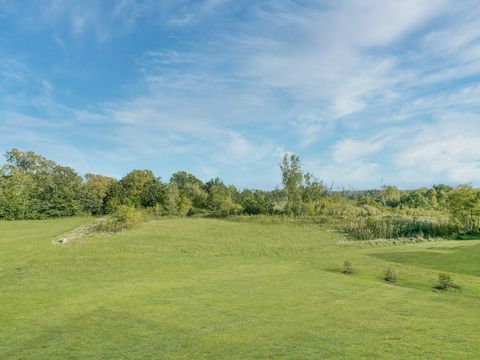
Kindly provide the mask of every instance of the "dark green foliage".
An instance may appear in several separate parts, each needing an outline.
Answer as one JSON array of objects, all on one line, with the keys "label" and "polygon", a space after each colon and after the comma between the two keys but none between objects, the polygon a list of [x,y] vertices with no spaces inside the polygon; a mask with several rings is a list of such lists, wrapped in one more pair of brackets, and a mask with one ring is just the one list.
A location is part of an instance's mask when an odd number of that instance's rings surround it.
[{"label": "dark green foliage", "polygon": [[103,209],[104,203],[108,193],[112,187],[116,184],[116,180],[112,178],[100,175],[90,174],[85,174],[85,181],[82,187],[82,190],[80,194],[81,203],[84,211],[90,214],[95,215],[99,215],[103,213]]},{"label": "dark green foliage", "polygon": [[207,193],[208,193],[207,204],[208,209],[216,216],[225,216],[234,215],[240,213],[242,209],[241,205],[233,201],[238,194],[236,188],[232,186],[226,186],[219,178],[215,178],[206,183],[205,186]]},{"label": "dark green foliage", "polygon": [[81,209],[80,199],[79,195],[81,191],[82,183],[81,179],[73,169],[61,166],[55,166],[50,173],[46,173],[41,179],[39,189],[36,198],[38,209],[44,218],[54,217],[71,216],[80,213]]},{"label": "dark green foliage", "polygon": [[80,213],[82,209],[81,198],[82,180],[73,169],[58,165],[54,162],[46,159],[30,151],[24,152],[14,149],[5,154],[6,162],[0,172],[0,218],[7,219],[38,219],[52,217],[70,216]]},{"label": "dark green foliage", "polygon": [[455,282],[450,276],[450,275],[443,273],[442,273],[438,275],[438,282],[432,287],[436,290],[444,291],[450,289],[458,289],[458,287]]},{"label": "dark green foliage", "polygon": [[155,206],[155,204],[163,202],[166,196],[166,188],[160,181],[160,179],[156,178],[150,170],[133,170],[119,181],[110,187],[104,201],[104,213],[110,213],[116,210],[117,206],[124,205],[131,206],[136,208],[149,207]]},{"label": "dark green foliage", "polygon": [[253,191],[248,189],[242,192],[239,197],[241,206],[242,206],[244,214],[251,215],[257,215],[270,213],[269,205],[268,201],[267,196],[264,191],[257,190]]},{"label": "dark green foliage", "polygon": [[400,204],[405,207],[414,208],[418,208],[429,209],[431,206],[429,198],[427,195],[427,189],[420,189],[418,190],[408,191],[403,194],[400,200]]},{"label": "dark green foliage", "polygon": [[201,212],[206,206],[208,195],[204,188],[204,183],[193,175],[183,171],[181,171],[173,174],[170,180],[170,186],[175,187],[178,191],[176,202],[176,207],[181,214],[196,214]]},{"label": "dark green foliage", "polygon": [[349,275],[353,274],[354,271],[353,268],[352,264],[348,261],[345,261],[343,265],[342,272],[343,273]]},{"label": "dark green foliage", "polygon": [[388,282],[389,283],[396,283],[397,279],[397,276],[394,270],[390,269],[386,269],[384,275],[384,281]]}]

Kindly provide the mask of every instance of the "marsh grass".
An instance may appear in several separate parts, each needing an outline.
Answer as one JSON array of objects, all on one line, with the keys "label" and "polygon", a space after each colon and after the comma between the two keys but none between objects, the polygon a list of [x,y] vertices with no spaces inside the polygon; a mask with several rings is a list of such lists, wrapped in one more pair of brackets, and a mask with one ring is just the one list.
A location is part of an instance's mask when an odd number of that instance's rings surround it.
[{"label": "marsh grass", "polygon": [[330,226],[345,234],[351,240],[405,239],[413,239],[458,238],[461,231],[458,225],[453,223],[441,213],[430,211],[422,212],[418,210],[411,215],[407,215],[408,211],[400,210],[395,212],[383,210],[366,205],[359,207],[350,205],[346,207],[330,208],[321,215],[311,216],[262,215],[242,215],[229,217],[225,220],[236,222],[250,222],[266,224],[278,224]]},{"label": "marsh grass", "polygon": [[369,217],[346,220],[340,227],[348,236],[354,239],[359,240],[388,239],[411,238],[415,237],[424,238],[453,237],[460,232],[457,225],[447,222],[439,222],[423,220],[415,218],[386,216],[387,217]]}]

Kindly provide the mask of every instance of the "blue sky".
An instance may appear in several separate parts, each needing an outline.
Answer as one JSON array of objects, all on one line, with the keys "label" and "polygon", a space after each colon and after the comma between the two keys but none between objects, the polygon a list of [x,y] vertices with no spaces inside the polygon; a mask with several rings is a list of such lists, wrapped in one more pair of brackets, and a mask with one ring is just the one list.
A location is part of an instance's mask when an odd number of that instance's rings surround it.
[{"label": "blue sky", "polygon": [[480,183],[480,6],[477,1],[432,0],[258,1],[235,0],[105,1],[30,1],[0,0],[0,152],[14,147],[32,150],[83,173],[91,172],[120,177],[135,168],[148,168],[166,181],[174,171],[186,170],[205,180],[217,176],[240,187],[272,188],[280,184],[279,163],[284,152],[295,152],[301,156],[305,169],[337,187],[370,188],[392,183],[405,188],[441,183]]}]

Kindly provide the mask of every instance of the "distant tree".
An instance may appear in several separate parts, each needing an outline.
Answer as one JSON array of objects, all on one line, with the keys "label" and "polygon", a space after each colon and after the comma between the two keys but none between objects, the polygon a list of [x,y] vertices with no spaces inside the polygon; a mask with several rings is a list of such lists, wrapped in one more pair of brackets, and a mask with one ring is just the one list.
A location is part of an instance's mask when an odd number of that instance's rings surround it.
[{"label": "distant tree", "polygon": [[205,188],[208,192],[207,205],[209,210],[214,214],[218,216],[227,216],[239,213],[242,209],[241,205],[235,202],[234,198],[237,191],[235,187],[231,186],[227,187],[219,178],[216,178],[211,180],[205,184]]},{"label": "distant tree", "polygon": [[304,213],[311,215],[317,215],[321,212],[322,208],[323,200],[327,194],[327,190],[323,182],[311,174],[307,172],[304,176],[304,186],[303,191],[302,198]]},{"label": "distant tree", "polygon": [[6,163],[3,169],[6,174],[11,174],[15,170],[20,171],[25,173],[34,174],[47,173],[52,172],[55,167],[58,166],[56,163],[41,156],[32,151],[23,152],[17,149],[13,148],[4,155],[6,159]]},{"label": "distant tree", "polygon": [[382,201],[383,205],[389,206],[391,207],[395,207],[399,205],[401,197],[401,194],[397,187],[391,186],[383,186],[382,189]]},{"label": "distant tree", "polygon": [[141,196],[140,201],[142,207],[160,207],[165,204],[167,195],[168,188],[168,184],[162,183],[160,179],[158,178],[148,183],[141,192]]},{"label": "distant tree", "polygon": [[74,170],[68,167],[60,166],[55,166],[51,172],[47,174],[42,174],[37,198],[39,210],[43,217],[56,217],[71,216],[81,212],[80,194],[82,185],[82,179]]},{"label": "distant tree", "polygon": [[287,200],[285,210],[288,213],[298,215],[302,213],[302,183],[304,176],[302,171],[300,158],[294,154],[285,154],[280,167],[282,175],[282,181]]},{"label": "distant tree", "polygon": [[448,196],[447,205],[453,220],[463,227],[464,230],[469,233],[477,233],[480,229],[480,193],[478,189],[476,189],[469,185],[462,185],[450,192]]},{"label": "distant tree", "polygon": [[208,197],[208,193],[204,189],[204,185],[201,180],[200,180],[193,175],[188,173],[184,171],[180,171],[173,174],[170,180],[170,184],[175,184],[177,187],[182,198],[189,199],[187,200],[183,200],[184,204],[189,203],[191,204],[190,209],[197,213],[200,209],[204,209],[206,206],[206,201]]},{"label": "distant tree", "polygon": [[265,194],[265,198],[267,210],[268,214],[281,214],[285,212],[287,201],[285,190],[275,189],[270,191]]},{"label": "distant tree", "polygon": [[239,201],[245,214],[253,215],[264,214],[268,213],[268,209],[267,198],[265,192],[258,190],[254,190],[246,189],[239,194],[240,201]]},{"label": "distant tree", "polygon": [[439,207],[439,203],[437,195],[437,190],[436,192],[435,188],[431,188],[425,194],[427,198],[429,203],[429,207],[432,209],[436,209]]},{"label": "distant tree", "polygon": [[85,176],[85,181],[83,184],[81,194],[81,202],[83,210],[88,213],[94,215],[98,215],[102,213],[104,208],[104,203],[107,197],[109,190],[117,183],[116,179],[110,177],[88,173]]},{"label": "distant tree", "polygon": [[156,178],[150,170],[133,170],[120,180],[110,187],[105,198],[104,205],[104,213],[112,213],[118,206],[123,205],[131,206],[137,208],[155,206],[156,203],[162,201],[164,198],[164,188],[162,187],[160,179]]},{"label": "distant tree", "polygon": [[0,215],[4,218],[29,219],[75,215],[81,211],[80,192],[82,181],[80,177],[73,169],[59,165],[31,151],[23,152],[13,148],[5,154],[6,163],[2,168],[2,177],[0,193]]},{"label": "distant tree", "polygon": [[202,181],[193,175],[187,172],[183,171],[180,171],[173,174],[172,175],[170,179],[170,183],[175,183],[181,191],[187,191],[190,185],[196,185],[202,187],[203,187],[203,185]]},{"label": "distant tree", "polygon": [[23,171],[16,169],[14,169],[6,175],[0,171],[0,219],[6,219],[10,220],[17,219],[34,219],[39,217],[37,205],[35,199],[37,185],[32,175]]},{"label": "distant tree", "polygon": [[435,190],[437,200],[438,204],[439,207],[444,208],[447,206],[447,201],[448,195],[453,189],[453,187],[446,185],[443,184],[433,185],[432,189]]},{"label": "distant tree", "polygon": [[402,205],[405,207],[414,208],[421,208],[426,209],[430,208],[430,200],[427,195],[428,190],[424,189],[413,190],[407,191],[401,196],[400,203]]},{"label": "distant tree", "polygon": [[171,182],[167,185],[166,190],[165,209],[168,214],[175,215],[180,215],[184,216],[188,214],[192,206],[192,202],[186,195],[181,193],[178,186],[175,182]]},{"label": "distant tree", "polygon": [[109,188],[106,195],[104,199],[102,212],[105,214],[109,214],[112,213],[122,205],[125,205],[125,193],[124,189],[120,183],[121,182],[116,182]]}]

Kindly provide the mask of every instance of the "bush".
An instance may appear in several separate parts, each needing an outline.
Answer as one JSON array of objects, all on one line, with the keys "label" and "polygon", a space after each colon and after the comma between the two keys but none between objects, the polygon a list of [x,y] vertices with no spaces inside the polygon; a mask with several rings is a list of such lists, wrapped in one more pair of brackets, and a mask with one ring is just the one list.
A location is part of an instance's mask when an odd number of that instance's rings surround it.
[{"label": "bush", "polygon": [[397,277],[395,271],[391,269],[387,269],[384,274],[384,280],[389,283],[396,283],[397,279]]},{"label": "bush", "polygon": [[128,229],[141,222],[145,219],[145,215],[143,211],[132,207],[122,205],[115,210],[110,217],[99,223],[97,227],[97,231],[106,232],[117,232],[122,231]]},{"label": "bush", "polygon": [[345,261],[343,265],[342,273],[349,275],[353,274],[353,269],[352,265],[349,261]]},{"label": "bush", "polygon": [[458,289],[458,287],[455,283],[455,282],[450,276],[450,275],[442,273],[438,275],[438,280],[437,284],[433,287],[436,290],[444,291],[449,289],[451,288]]}]

